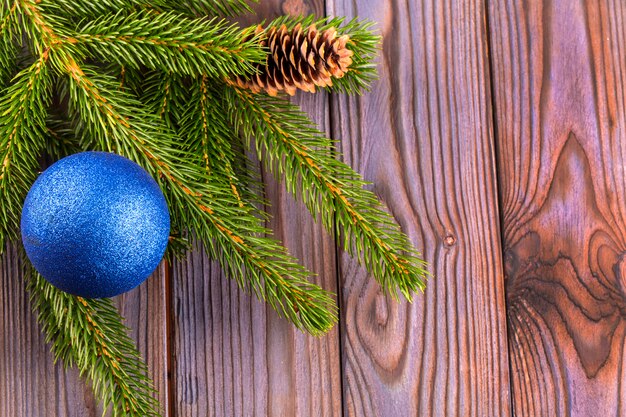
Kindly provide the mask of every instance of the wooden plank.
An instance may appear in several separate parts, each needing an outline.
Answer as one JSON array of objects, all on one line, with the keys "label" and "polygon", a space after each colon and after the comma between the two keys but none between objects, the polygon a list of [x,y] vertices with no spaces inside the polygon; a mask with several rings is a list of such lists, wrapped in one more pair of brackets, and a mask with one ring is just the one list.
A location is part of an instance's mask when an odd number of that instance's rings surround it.
[{"label": "wooden plank", "polygon": [[626,150],[626,3],[612,0],[577,2],[566,0],[520,1],[492,1],[489,12],[491,36],[500,184],[506,266],[508,318],[514,409],[517,415],[574,416],[624,415],[626,396],[624,294],[626,239],[626,185],[624,169]]},{"label": "wooden plank", "polygon": [[[341,415],[341,389],[338,330],[334,330],[326,336],[318,339],[302,334],[254,298],[244,294],[221,273],[218,265],[210,261],[197,249],[185,262],[177,263],[174,270],[176,378],[176,415],[181,417],[192,416],[337,416]],[[295,256],[319,276],[313,279],[328,290],[336,291],[336,266],[334,241],[315,223],[302,205],[296,203],[272,178],[265,178],[267,197],[271,204],[269,211],[273,217],[268,225]],[[256,5],[258,16],[243,18],[246,25],[285,13],[323,14],[323,1],[289,1],[263,1]],[[302,94],[295,99],[325,130],[328,126],[328,103],[327,96]]]},{"label": "wooden plank", "polygon": [[[56,365],[35,316],[31,311],[28,295],[25,290],[16,249],[10,248],[2,257],[0,267],[0,298],[3,306],[0,318],[0,389],[0,417],[35,417],[46,416],[81,417],[102,416],[102,409],[94,398],[89,384],[80,378],[76,369],[65,371],[61,363]],[[159,318],[165,312],[158,300],[163,293],[163,273],[156,273],[148,282],[128,294],[117,298],[123,310],[129,317],[126,323],[133,327],[133,337],[141,336],[139,346],[143,356],[147,357],[156,385],[160,391],[160,399],[166,403],[166,376],[163,365],[165,354],[159,335],[163,335],[162,322]]]},{"label": "wooden plank", "polygon": [[153,379],[158,399],[162,408],[163,417],[170,417],[170,397],[168,371],[171,365],[168,341],[169,324],[167,294],[170,289],[168,281],[168,264],[164,261],[148,280],[137,288],[115,298],[119,310],[125,321],[125,325],[131,329],[130,335],[134,339],[141,354],[148,366],[148,372]]},{"label": "wooden plank", "polygon": [[384,201],[430,262],[434,277],[428,284],[426,292],[413,303],[395,302],[383,296],[377,284],[350,258],[343,256],[340,261],[342,280],[342,332],[345,414],[349,416],[406,416],[425,415],[501,416],[510,414],[507,348],[504,309],[504,288],[500,243],[489,84],[485,6],[482,1],[444,2],[436,0],[375,2],[364,0],[332,0],[327,3],[329,14],[361,17],[376,21],[384,38],[379,68],[380,78],[371,92],[360,98],[339,97],[333,104],[332,125],[347,161],[373,183],[372,189]]}]

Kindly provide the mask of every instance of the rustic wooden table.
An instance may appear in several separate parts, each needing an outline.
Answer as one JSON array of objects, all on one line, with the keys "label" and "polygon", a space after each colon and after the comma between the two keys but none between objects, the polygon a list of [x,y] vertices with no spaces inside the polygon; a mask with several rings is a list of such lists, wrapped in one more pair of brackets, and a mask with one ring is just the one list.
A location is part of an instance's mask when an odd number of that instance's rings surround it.
[{"label": "rustic wooden table", "polygon": [[[381,80],[362,98],[303,94],[295,98],[325,130],[338,139],[346,160],[364,174],[430,262],[434,276],[424,296],[412,304],[389,301],[355,261],[337,251],[335,243],[274,180],[267,178],[273,228],[294,254],[319,274],[318,282],[337,293],[342,322],[328,336],[317,339],[299,333],[257,301],[245,295],[197,250],[186,261],[162,268],[143,286],[117,300],[150,367],[166,416],[378,416],[453,415],[604,416],[625,415],[626,256],[626,5],[623,1],[409,0],[260,0],[260,17],[303,13],[356,16],[373,19],[384,36],[379,68]],[[0,416],[96,416],[100,413],[88,387],[72,372],[55,366],[28,303],[12,252],[2,259],[0,274]]]}]

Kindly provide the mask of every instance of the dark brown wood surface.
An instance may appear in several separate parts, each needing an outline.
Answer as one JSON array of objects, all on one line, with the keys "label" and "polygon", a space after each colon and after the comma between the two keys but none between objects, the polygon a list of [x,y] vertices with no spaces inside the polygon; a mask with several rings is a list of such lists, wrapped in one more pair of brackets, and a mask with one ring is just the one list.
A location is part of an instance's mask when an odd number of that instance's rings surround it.
[{"label": "dark brown wood surface", "polygon": [[382,2],[335,0],[329,3],[332,14],[364,17],[377,21],[384,38],[379,68],[381,78],[370,93],[360,98],[339,97],[334,101],[333,128],[348,162],[374,183],[373,189],[387,205],[430,262],[433,275],[425,294],[412,304],[395,302],[383,296],[375,282],[348,256],[341,257],[340,269],[343,282],[342,332],[345,416],[404,416],[425,415],[500,416],[509,414],[509,386],[503,286],[494,166],[485,8],[480,1],[447,2],[415,1]]},{"label": "dark brown wood surface", "polygon": [[[197,247],[186,260],[163,267],[144,285],[117,300],[154,377],[165,416],[491,416],[626,416],[624,360],[626,255],[626,4],[616,0],[439,1],[435,0],[262,0],[255,7],[259,15],[242,17],[242,22],[252,23],[284,13],[357,16],[375,21],[384,38],[379,63],[380,78],[363,98],[302,94],[294,98],[322,128],[338,140],[346,161],[361,172],[429,261],[433,275],[424,294],[412,304],[387,299],[359,265],[336,248],[335,242],[273,178],[264,173],[272,218],[268,224],[294,255],[319,275],[314,280],[339,295],[340,323],[328,336],[318,339],[301,334],[256,299],[241,292]],[[76,372],[55,364],[30,308],[14,253],[9,251],[0,262],[0,417],[99,416],[101,412],[88,387]]]},{"label": "dark brown wood surface", "polygon": [[489,16],[491,35],[498,159],[506,271],[509,336],[514,410],[519,416],[607,416],[626,415],[625,357],[624,352],[625,318],[626,189],[624,165],[626,153],[626,117],[624,100],[626,93],[626,3],[619,1],[503,1],[490,3]]}]

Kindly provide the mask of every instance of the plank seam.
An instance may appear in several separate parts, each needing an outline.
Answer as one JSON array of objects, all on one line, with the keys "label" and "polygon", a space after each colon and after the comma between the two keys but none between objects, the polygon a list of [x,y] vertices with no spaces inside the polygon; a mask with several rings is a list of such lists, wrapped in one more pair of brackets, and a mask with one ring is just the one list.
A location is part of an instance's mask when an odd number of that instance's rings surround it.
[{"label": "plank seam", "polygon": [[[333,223],[335,226],[332,231],[332,237],[335,248],[335,273],[337,293],[336,295],[338,308],[339,310],[337,328],[339,363],[339,376],[340,414],[341,417],[346,417],[346,407],[345,380],[344,357],[344,348],[343,337],[345,333],[344,323],[341,312],[344,312],[343,297],[343,288],[341,276],[341,249],[338,241],[337,230],[336,226],[337,222],[335,213]],[[336,117],[333,117],[335,108],[336,100],[334,94],[330,93],[328,99],[328,123],[329,133],[336,132]],[[324,0],[324,10],[327,17],[332,15],[333,1]]]},{"label": "plank seam", "polygon": [[176,372],[175,365],[174,326],[173,296],[172,273],[173,264],[166,259],[164,262],[165,288],[165,323],[166,375],[166,382],[167,386],[165,412],[167,417],[175,417],[176,391]]},{"label": "plank seam", "polygon": [[491,124],[493,131],[491,137],[493,150],[492,157],[492,164],[494,171],[494,175],[495,189],[498,219],[498,235],[500,239],[501,269],[500,273],[503,281],[504,311],[505,316],[504,321],[506,336],[507,355],[510,415],[514,416],[513,372],[510,343],[510,330],[508,320],[509,305],[507,295],[507,290],[504,267],[505,255],[504,221],[501,208],[503,205],[503,197],[499,179],[500,169],[498,160],[499,150],[497,139],[498,135],[498,130],[496,113],[497,109],[495,96],[494,73],[494,60],[491,35],[492,37],[490,9],[490,0],[483,2],[486,37],[487,71],[488,84],[487,82],[489,101],[491,108],[489,112],[491,119]]}]

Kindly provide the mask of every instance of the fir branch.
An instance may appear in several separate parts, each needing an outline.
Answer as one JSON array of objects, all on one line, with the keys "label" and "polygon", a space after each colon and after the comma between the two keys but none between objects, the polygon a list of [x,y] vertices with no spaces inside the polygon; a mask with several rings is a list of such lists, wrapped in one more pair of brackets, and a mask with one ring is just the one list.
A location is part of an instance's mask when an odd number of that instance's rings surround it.
[{"label": "fir branch", "polygon": [[165,2],[161,0],[41,0],[40,5],[44,12],[64,16],[75,18],[95,18],[104,14],[115,13],[121,10],[129,11],[147,8],[157,8],[165,6]]},{"label": "fir branch", "polygon": [[48,159],[50,163],[57,161],[65,157],[85,150],[79,146],[76,140],[72,126],[68,121],[57,114],[49,114],[46,123],[46,134],[45,143],[46,141],[45,155]]},{"label": "fir branch", "polygon": [[47,109],[50,100],[51,78],[46,65],[49,55],[45,53],[29,67],[19,73],[14,83],[4,91],[0,103],[0,201],[0,247],[4,247],[5,237],[13,240],[18,236],[22,204],[30,187],[34,181],[39,165],[38,157],[45,144],[45,137]]},{"label": "fir branch", "polygon": [[[50,343],[56,360],[61,359],[66,365],[75,364],[82,376],[88,376],[92,383],[95,395],[103,402],[105,412],[110,406],[114,417],[137,417],[160,416],[158,402],[153,398],[154,390],[151,380],[147,375],[147,369],[125,327],[122,319],[110,299],[86,299],[67,294],[55,288],[31,268],[26,274],[27,288],[31,295],[32,309],[36,311],[43,331],[46,335],[46,342]],[[27,260],[24,254],[25,265]]]},{"label": "fir branch", "polygon": [[[185,146],[195,155],[202,155],[202,164],[210,177],[213,173],[228,181],[234,197],[240,206],[251,203],[255,205],[263,205],[268,203],[261,198],[259,190],[262,186],[257,174],[248,169],[249,163],[245,158],[242,142],[232,129],[219,99],[220,95],[205,76],[193,82],[190,88],[190,94],[183,112],[183,117],[179,119],[179,134],[185,138]],[[266,218],[267,214],[258,212],[260,216]]]},{"label": "fir branch", "polygon": [[15,0],[15,4],[20,13],[20,19],[27,39],[30,43],[33,51],[36,55],[42,55],[46,50],[49,54],[51,48],[63,43],[44,15],[42,14],[41,7],[36,0]]},{"label": "fir branch", "polygon": [[128,14],[122,12],[112,15],[106,15],[96,20],[84,22],[64,33],[65,37],[88,55],[98,57],[105,61],[112,60],[120,65],[131,66],[137,68],[141,66],[190,76],[208,75],[212,77],[225,77],[252,72],[254,63],[260,62],[265,58],[265,54],[258,45],[258,38],[252,35],[252,29],[240,29],[224,20],[214,19],[191,19],[173,12],[159,13],[152,11],[141,11]]},{"label": "fir branch", "polygon": [[[223,103],[218,99],[221,95],[214,83],[205,76],[190,81],[171,73],[165,74],[154,72],[145,77],[142,98],[152,113],[156,114],[172,129],[176,131],[183,141],[182,146],[191,153],[209,176],[216,175],[227,180],[233,193],[240,205],[252,204],[255,208],[269,204],[263,197],[263,185],[257,169],[247,157],[244,144],[232,129],[223,108]],[[267,219],[267,213],[257,210],[257,217]]]},{"label": "fir branch", "polygon": [[3,0],[0,3],[0,85],[5,86],[15,73],[17,65],[18,45],[18,41],[22,35],[17,12],[17,3]]},{"label": "fir branch", "polygon": [[250,143],[254,138],[259,155],[265,155],[268,167],[276,174],[284,174],[288,190],[302,199],[313,215],[321,215],[323,225],[330,230],[335,226],[338,235],[344,233],[343,245],[350,254],[356,254],[381,285],[384,291],[396,296],[399,290],[409,301],[416,290],[424,290],[426,275],[425,264],[413,248],[407,236],[402,233],[392,217],[383,210],[375,194],[362,188],[366,183],[348,166],[338,160],[339,155],[333,149],[331,140],[325,138],[312,124],[306,115],[301,112],[298,107],[284,100],[265,96],[254,95],[246,91],[232,87],[227,90],[225,99],[232,123]]},{"label": "fir branch", "polygon": [[[264,225],[263,200],[238,133],[242,133],[248,147],[256,139],[258,150],[275,173],[285,173],[288,190],[300,196],[312,213],[320,214],[325,227],[345,232],[343,246],[359,256],[388,292],[400,291],[410,299],[412,292],[423,287],[423,264],[393,220],[382,209],[374,195],[361,189],[365,183],[348,167],[337,160],[330,141],[320,134],[297,108],[281,100],[259,97],[221,85],[235,75],[249,74],[268,57],[253,32],[255,28],[241,29],[222,20],[190,17],[208,14],[214,16],[236,15],[249,9],[245,0],[186,0],[182,2],[129,0],[0,0],[0,83],[17,74],[0,98],[0,240],[19,237],[19,219],[23,200],[36,175],[42,154],[54,160],[81,149],[113,151],[139,163],[156,179],[166,196],[172,219],[171,253],[181,253],[192,236],[202,242],[210,256],[218,260],[231,278],[293,322],[297,328],[318,335],[328,330],[337,320],[337,305],[329,293],[306,280],[311,274],[294,260]],[[156,416],[159,411],[146,370],[118,314],[109,300],[86,300],[59,292],[32,270],[26,275],[33,302],[56,357],[78,367],[82,375],[90,377],[96,394],[116,416]],[[276,19],[271,25],[315,24],[321,30],[337,26],[340,35],[349,34],[354,53],[352,69],[332,86],[332,90],[352,92],[368,84],[374,74],[371,59],[378,38],[370,33],[368,24],[352,21],[343,26],[343,19]]]},{"label": "fir branch", "polygon": [[69,74],[70,113],[75,113],[82,121],[82,136],[87,140],[93,138],[90,148],[114,151],[139,163],[157,178],[165,191],[175,227],[193,231],[214,258],[218,259],[228,275],[236,280],[242,289],[252,290],[258,298],[265,301],[282,316],[286,317],[298,328],[316,335],[328,331],[336,321],[336,304],[327,292],[306,280],[310,273],[287,254],[286,250],[275,241],[262,236],[268,232],[247,206],[242,207],[234,200],[230,186],[218,177],[209,176],[193,162],[193,156],[173,147],[179,141],[154,115],[146,111],[140,102],[123,92],[116,91],[117,83],[116,79],[97,74],[86,66],[84,70],[73,60],[57,63]]},{"label": "fir branch", "polygon": [[177,130],[178,122],[183,116],[188,98],[189,90],[185,77],[170,72],[164,73],[157,71],[153,71],[143,75],[143,80],[135,86],[133,90],[141,99],[151,113],[155,114],[171,129]]},{"label": "fir branch", "polygon": [[172,10],[200,17],[208,15],[211,16],[237,16],[244,13],[252,11],[248,3],[251,2],[256,2],[259,0],[184,0],[182,1],[168,3]]}]

